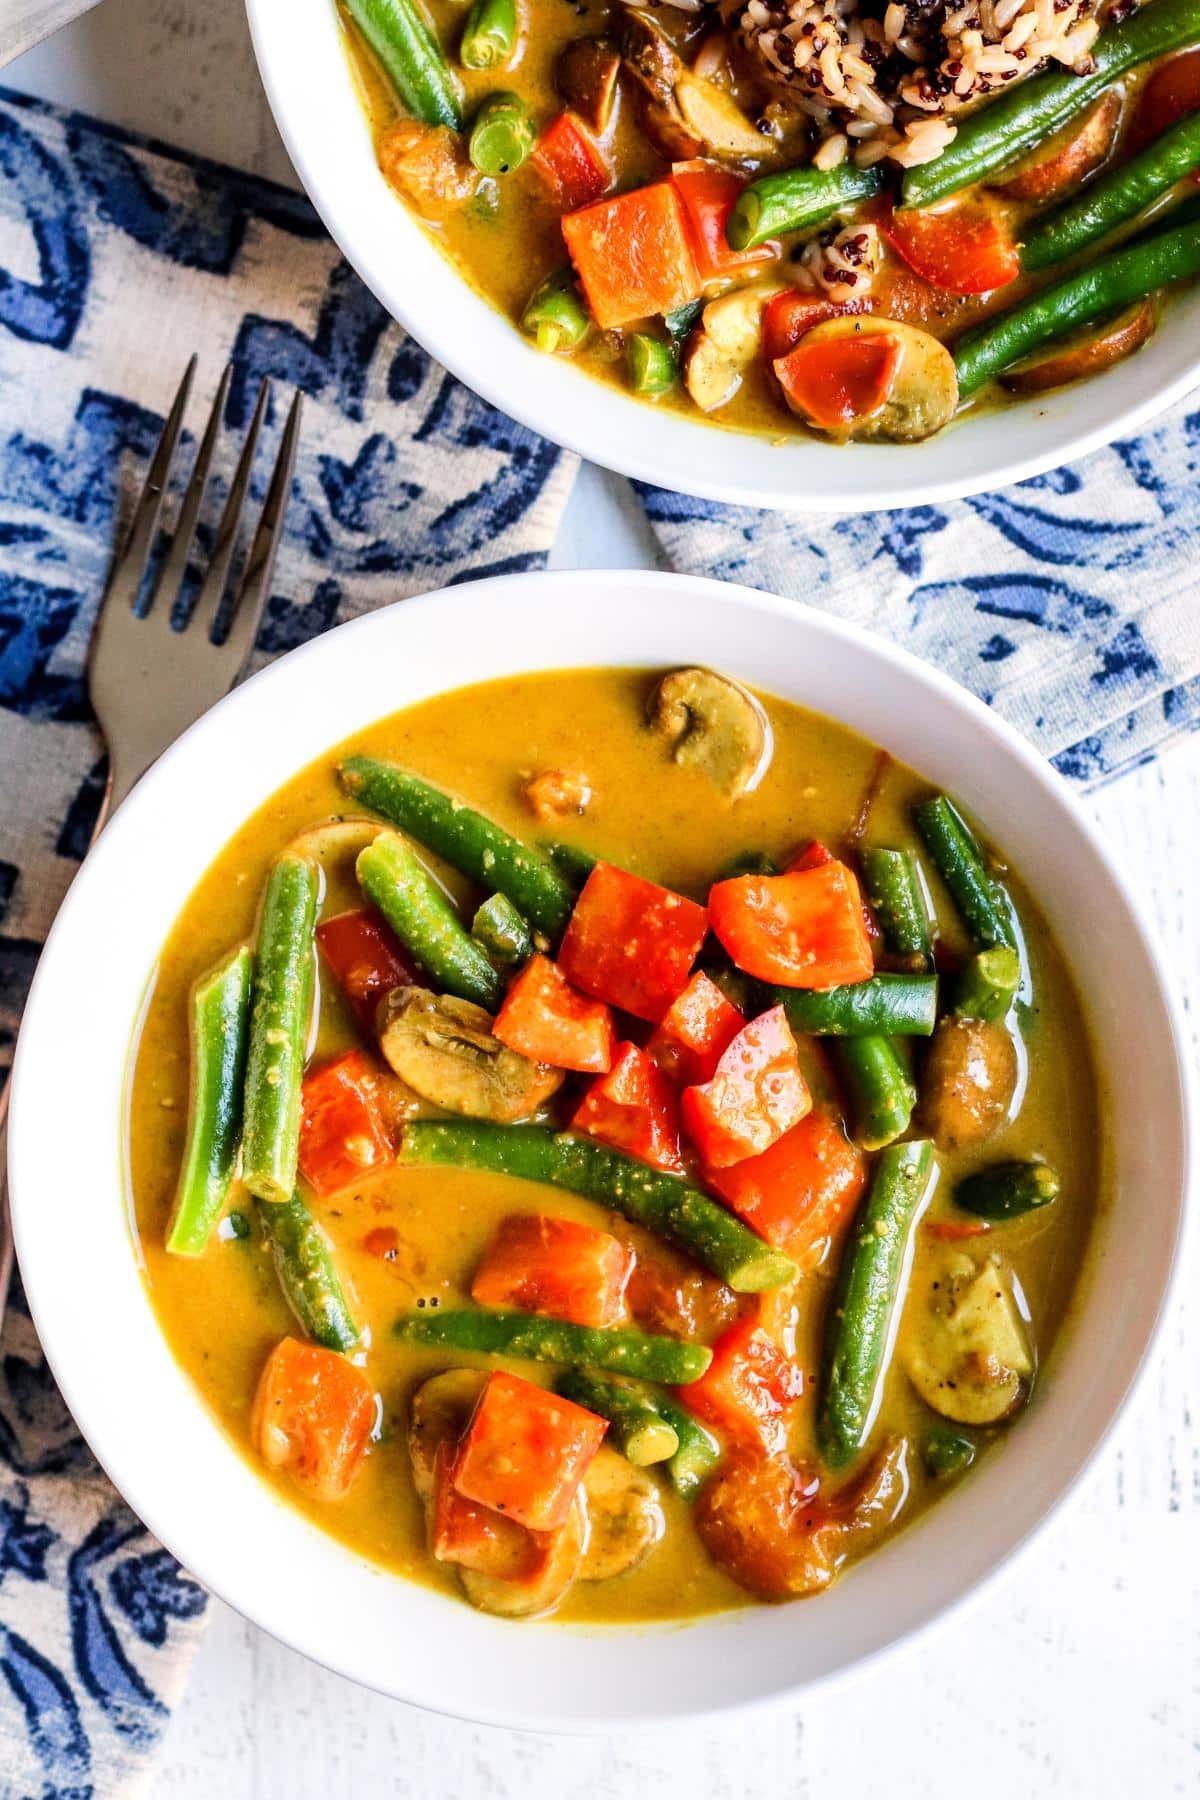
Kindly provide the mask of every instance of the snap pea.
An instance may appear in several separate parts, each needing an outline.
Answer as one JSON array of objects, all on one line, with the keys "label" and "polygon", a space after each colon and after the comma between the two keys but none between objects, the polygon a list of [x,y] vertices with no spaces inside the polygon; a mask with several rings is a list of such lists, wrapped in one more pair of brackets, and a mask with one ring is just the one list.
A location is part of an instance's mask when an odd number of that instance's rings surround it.
[{"label": "snap pea", "polygon": [[994,1022],[1004,1019],[1019,988],[1021,979],[1021,962],[1017,951],[1006,945],[997,945],[977,953],[967,964],[959,976],[955,991],[954,1012],[960,1016]]},{"label": "snap pea", "polygon": [[1159,196],[1200,166],[1200,112],[1188,114],[1143,150],[1097,178],[1067,203],[1035,219],[1027,230],[1021,254],[1023,268],[1033,273],[1074,255],[1144,210]]},{"label": "snap pea", "polygon": [[992,174],[1021,157],[1091,105],[1121,74],[1143,63],[1200,41],[1200,0],[1155,0],[1097,36],[1091,54],[1094,72],[1082,77],[1067,69],[1045,71],[1013,86],[957,123],[955,139],[934,161],[908,169],[903,179],[902,203],[905,208],[923,208]]},{"label": "snap pea", "polygon": [[634,1376],[675,1385],[698,1379],[708,1367],[712,1353],[704,1346],[631,1330],[612,1330],[582,1326],[568,1321],[517,1312],[439,1309],[414,1312],[400,1317],[395,1326],[396,1335],[407,1344],[488,1355],[494,1354]]},{"label": "snap pea", "polygon": [[302,1081],[314,986],[314,934],[320,879],[316,866],[302,858],[285,855],[276,860],[269,874],[263,898],[254,961],[254,978],[244,1096],[242,1180],[252,1194],[271,1203],[285,1203],[293,1193],[298,1155]]},{"label": "snap pea", "polygon": [[922,1459],[927,1472],[937,1480],[947,1479],[962,1472],[972,1464],[976,1455],[976,1447],[973,1441],[961,1433],[945,1426],[932,1426],[926,1435],[922,1447]]},{"label": "snap pea", "polygon": [[434,33],[415,0],[346,0],[348,11],[411,115],[427,124],[448,126],[457,130],[461,125],[459,89]]},{"label": "snap pea", "polygon": [[1001,1222],[1016,1218],[1053,1202],[1058,1196],[1061,1185],[1057,1173],[1045,1163],[1013,1161],[994,1165],[978,1171],[959,1182],[954,1191],[954,1203],[963,1210],[990,1221]]},{"label": "snap pea", "polygon": [[538,349],[551,354],[571,354],[582,345],[590,333],[592,321],[580,294],[572,270],[565,268],[546,277],[533,291],[521,317],[521,329],[534,339]]},{"label": "snap pea", "polygon": [[952,896],[968,932],[978,947],[988,948],[1000,945],[1017,948],[1009,897],[988,870],[981,847],[958,810],[946,795],[941,795],[917,807],[913,819],[940,876]]},{"label": "snap pea", "polygon": [[190,1107],[187,1142],[166,1247],[172,1254],[196,1256],[204,1251],[211,1231],[226,1202],[240,1143],[253,962],[249,949],[240,947],[197,983],[190,999]]},{"label": "snap pea", "polygon": [[[953,349],[960,394],[964,398],[1047,342],[1148,295],[1162,287],[1200,273],[1200,222],[1195,222],[1140,238],[1110,253],[960,337]],[[1168,0],[1156,0],[1144,10],[1148,17]]]},{"label": "snap pea", "polygon": [[532,926],[556,941],[565,927],[575,900],[570,885],[548,859],[489,819],[396,765],[366,757],[349,757],[339,768],[342,787],[367,809],[378,814],[488,890],[503,893]]},{"label": "snap pea", "polygon": [[626,353],[630,384],[634,392],[649,397],[656,397],[668,391],[676,384],[677,368],[670,347],[663,341],[647,334],[635,332],[627,340]]},{"label": "snap pea", "polygon": [[665,1461],[675,1455],[679,1448],[678,1434],[658,1409],[655,1399],[645,1389],[577,1370],[562,1376],[555,1382],[555,1391],[561,1396],[608,1420],[610,1427],[605,1439],[636,1466],[646,1466]]},{"label": "snap pea", "polygon": [[472,934],[484,947],[492,958],[503,967],[512,968],[525,961],[533,952],[534,944],[526,921],[505,895],[494,894],[478,908],[472,923]]},{"label": "snap pea", "polygon": [[786,988],[774,988],[771,1004],[783,1004],[794,1031],[811,1035],[850,1036],[931,1036],[936,1020],[938,981],[934,974],[878,974],[862,982],[825,989],[806,990]]},{"label": "snap pea", "polygon": [[884,1148],[876,1161],[871,1186],[856,1219],[844,1256],[827,1322],[822,1395],[817,1434],[822,1455],[830,1469],[839,1469],[850,1463],[863,1446],[870,1429],[907,1258],[908,1246],[917,1212],[927,1190],[932,1162],[932,1147],[927,1141],[915,1140]]},{"label": "snap pea", "polygon": [[754,248],[772,237],[822,225],[841,209],[874,196],[883,184],[878,168],[860,169],[848,161],[831,170],[823,171],[809,166],[765,176],[747,186],[737,199],[725,226],[728,245],[737,252]]},{"label": "snap pea", "polygon": [[879,846],[864,846],[859,854],[867,892],[888,949],[898,955],[922,958],[928,967],[932,952],[931,927],[928,905],[915,858],[909,851]]},{"label": "snap pea", "polygon": [[679,1447],[666,1466],[666,1473],[676,1492],[686,1501],[694,1500],[708,1476],[721,1459],[721,1447],[717,1439],[688,1410],[672,1397],[660,1393],[655,1395],[655,1405],[659,1413],[676,1432]]},{"label": "snap pea", "polygon": [[482,103],[473,123],[468,142],[468,153],[473,166],[487,177],[498,177],[513,172],[523,164],[532,149],[536,135],[533,118],[523,100],[516,94],[504,92],[492,95]]},{"label": "snap pea", "polygon": [[517,37],[517,20],[514,0],[474,0],[467,17],[460,42],[459,57],[464,67],[470,70],[483,70],[501,66],[511,57]]},{"label": "snap pea", "polygon": [[891,1039],[875,1035],[838,1038],[834,1057],[850,1098],[855,1140],[864,1150],[875,1151],[894,1141],[909,1128],[917,1096],[906,1062]]},{"label": "snap pea", "polygon": [[793,1262],[765,1243],[722,1206],[688,1184],[593,1140],[528,1125],[500,1125],[486,1122],[414,1120],[406,1127],[398,1159],[402,1164],[435,1165],[484,1170],[562,1188],[608,1206],[686,1251],[739,1292],[755,1292],[774,1287],[795,1277]]},{"label": "snap pea", "polygon": [[282,1203],[258,1204],[257,1212],[285,1298],[303,1329],[314,1341],[328,1349],[347,1352],[358,1344],[360,1335],[334,1262],[328,1238],[297,1194]]},{"label": "snap pea", "polygon": [[419,964],[444,991],[494,1010],[502,998],[503,982],[479,943],[469,935],[446,896],[405,838],[386,829],[357,857],[356,876],[364,894],[380,912]]}]

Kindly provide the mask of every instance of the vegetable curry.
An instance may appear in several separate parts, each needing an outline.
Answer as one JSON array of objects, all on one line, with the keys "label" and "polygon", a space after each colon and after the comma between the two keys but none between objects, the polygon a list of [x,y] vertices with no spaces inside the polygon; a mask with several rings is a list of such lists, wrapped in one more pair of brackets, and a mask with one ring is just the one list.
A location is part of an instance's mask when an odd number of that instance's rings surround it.
[{"label": "vegetable curry", "polygon": [[1170,292],[1200,272],[1200,0],[820,0],[665,0],[649,9],[619,0],[473,0],[345,0],[345,37],[385,178],[476,288],[547,353],[569,358],[647,400],[748,430],[910,442],[940,431],[964,405],[1046,391],[1113,366],[1147,342]]},{"label": "vegetable curry", "polygon": [[128,1140],[134,1217],[145,1277],[167,1341],[234,1443],[315,1524],[380,1564],[504,1616],[624,1621],[688,1616],[747,1602],[813,1594],[957,1483],[1027,1403],[1071,1303],[1102,1181],[1096,1082],[1077,996],[1035,901],[949,798],[845,728],[701,668],[654,672],[585,670],[509,679],[445,694],[376,724],[296,776],[245,825],[195,890],[160,956],[135,1053]]}]

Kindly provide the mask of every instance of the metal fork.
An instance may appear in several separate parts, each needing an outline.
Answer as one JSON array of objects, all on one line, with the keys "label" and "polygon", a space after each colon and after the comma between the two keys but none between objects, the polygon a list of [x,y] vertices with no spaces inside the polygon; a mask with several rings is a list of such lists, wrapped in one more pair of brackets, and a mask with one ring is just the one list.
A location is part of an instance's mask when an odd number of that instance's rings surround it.
[{"label": "metal fork", "polygon": [[[230,624],[219,643],[214,636],[237,545],[256,449],[268,403],[269,383],[264,380],[228,492],[209,564],[184,626],[174,630],[171,618],[187,571],[230,384],[231,367],[224,370],[196,456],[169,548],[151,582],[147,606],[135,612],[156,540],[166,491],[179,445],[197,362],[191,357],[159,439],[123,548],[114,565],[93,631],[87,670],[89,696],[110,752],[108,780],[91,841],[142,774],[181,733],[235,684],[254,644],[284,524],[300,428],[302,400],[297,392],[287,419],[261,513],[229,613]],[[12,1263],[12,1241],[8,1218],[5,1142],[9,1087],[0,1092],[0,1318],[2,1322]]]}]

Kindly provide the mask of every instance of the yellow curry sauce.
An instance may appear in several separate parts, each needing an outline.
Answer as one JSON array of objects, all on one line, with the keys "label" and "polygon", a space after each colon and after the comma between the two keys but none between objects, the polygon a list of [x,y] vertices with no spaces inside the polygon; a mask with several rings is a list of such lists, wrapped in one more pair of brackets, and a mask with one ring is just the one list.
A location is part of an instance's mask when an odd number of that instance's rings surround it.
[{"label": "yellow curry sauce", "polygon": [[[732,805],[719,803],[704,772],[675,765],[642,724],[650,677],[637,671],[588,670],[508,679],[449,693],[371,725],[299,773],[246,823],[195,889],[160,956],[135,1056],[128,1135],[134,1224],[151,1299],[171,1349],[234,1444],[251,1458],[250,1421],[256,1382],[273,1344],[296,1329],[257,1233],[239,1241],[217,1231],[200,1258],[171,1257],[164,1248],[188,1117],[188,998],[191,985],[239,941],[252,942],[259,896],[271,859],[303,828],[350,810],[333,773],[340,754],[365,753],[391,759],[449,790],[525,838],[561,837],[701,900],[720,865],[749,847],[781,858],[812,837],[843,845],[877,763],[875,748],[839,725],[778,700],[766,700],[774,733],[774,755],[761,786]],[[611,1214],[568,1194],[497,1176],[448,1169],[392,1167],[314,1206],[369,1331],[366,1370],[381,1399],[382,1429],[345,1500],[320,1505],[286,1476],[260,1470],[283,1497],[352,1549],[390,1570],[455,1593],[455,1573],[430,1557],[405,1445],[407,1397],[420,1377],[450,1364],[493,1365],[495,1360],[413,1349],[396,1343],[391,1324],[419,1301],[467,1305],[472,1272],[495,1226],[507,1212],[538,1210],[604,1227]],[[1069,975],[1031,896],[1011,869],[1006,875],[1024,930],[1035,1003],[1024,1023],[1023,1086],[1013,1120],[982,1149],[946,1155],[928,1218],[950,1215],[949,1182],[969,1168],[1000,1158],[1042,1157],[1060,1172],[1063,1188],[1055,1204],[994,1229],[989,1239],[1010,1262],[1028,1304],[1039,1363],[1051,1352],[1081,1270],[1101,1182],[1101,1131],[1091,1051]],[[609,1582],[574,1584],[560,1616],[615,1621],[679,1618],[746,1603],[747,1595],[707,1556],[683,1504],[662,1482],[666,1535],[641,1566]],[[807,1388],[793,1415],[790,1448],[803,1465],[819,1467],[813,1443],[822,1326],[834,1272],[827,1266],[770,1304],[777,1320],[792,1321]],[[522,797],[522,782],[545,767],[584,770],[595,794],[586,816],[539,828]],[[878,786],[867,835],[874,842],[917,847],[909,811],[930,789],[916,774],[892,762]],[[915,1446],[933,1418],[893,1358],[871,1443],[898,1433]],[[358,1041],[349,1016],[323,968],[315,1062]],[[933,1255],[946,1249],[919,1226],[900,1349]],[[926,1476],[915,1448],[907,1459],[911,1489],[901,1522],[917,1516],[945,1487]],[[328,868],[323,917],[359,903],[349,862]],[[933,884],[940,930],[952,950],[962,943],[948,896]],[[389,1262],[363,1246],[381,1225],[394,1229],[399,1253]],[[530,1379],[546,1380],[544,1366],[507,1364]],[[252,1211],[249,1197],[235,1181],[230,1205]],[[468,885],[451,873],[446,884],[465,897]]]}]

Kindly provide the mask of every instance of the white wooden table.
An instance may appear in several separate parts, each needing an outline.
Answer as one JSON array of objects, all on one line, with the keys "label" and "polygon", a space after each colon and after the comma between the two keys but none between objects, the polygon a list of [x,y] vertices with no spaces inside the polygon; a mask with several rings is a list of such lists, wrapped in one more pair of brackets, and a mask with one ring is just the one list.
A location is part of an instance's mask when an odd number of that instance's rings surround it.
[{"label": "white wooden table", "polygon": [[[151,1785],[161,1800],[327,1800],[394,1794],[412,1800],[789,1800],[1073,1800],[1158,1800],[1200,1793],[1200,1438],[1195,1411],[1200,1371],[1200,1311],[1195,1250],[1141,1396],[1081,1489],[1050,1529],[986,1595],[919,1643],[798,1708],[720,1727],[580,1741],[471,1728],[370,1695],[304,1661],[218,1605]],[[94,13],[5,72],[5,82],[280,180],[292,179],[257,80],[239,0],[108,0]],[[1195,1008],[1200,992],[1197,889],[1200,883],[1200,738],[1095,797],[1090,808],[1156,915],[1168,955]],[[632,566],[654,561],[650,538],[621,481],[585,467],[554,554],[560,566]],[[797,1628],[820,1630],[819,1608],[797,1614]]]}]

